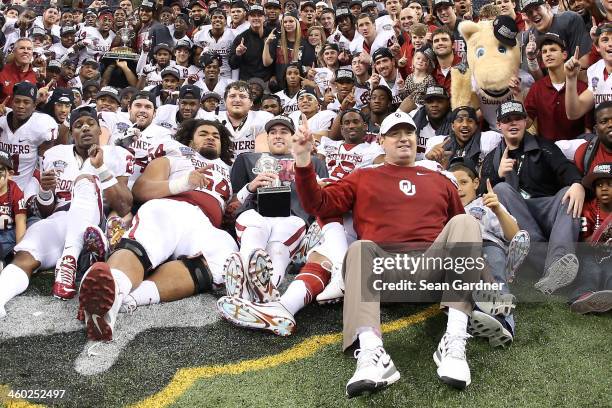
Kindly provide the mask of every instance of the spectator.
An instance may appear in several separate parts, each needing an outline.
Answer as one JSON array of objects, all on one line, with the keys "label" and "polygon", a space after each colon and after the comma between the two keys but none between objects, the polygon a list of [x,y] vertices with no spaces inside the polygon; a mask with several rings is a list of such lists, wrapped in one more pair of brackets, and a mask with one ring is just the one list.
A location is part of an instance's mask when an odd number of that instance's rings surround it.
[{"label": "spectator", "polygon": [[[23,193],[16,183],[12,179],[13,163],[9,154],[5,150],[0,150],[0,207],[3,217],[3,221],[0,225],[0,266],[4,269],[4,263],[7,256],[13,252],[13,248],[22,240],[26,230],[27,210]],[[0,306],[0,319],[6,316],[4,308]]]},{"label": "spectator", "polygon": [[588,143],[584,143],[575,151],[574,161],[581,174],[584,175],[592,171],[595,166],[603,163],[612,162],[612,101],[604,101],[595,108],[595,122],[594,126],[595,136]]},{"label": "spectator", "polygon": [[280,115],[282,111],[282,105],[279,95],[271,94],[267,94],[262,97],[262,102],[261,111],[269,112],[274,116]]},{"label": "spectator", "polygon": [[437,61],[436,68],[433,73],[433,76],[437,83],[444,88],[446,92],[450,94],[451,80],[450,72],[452,67],[460,63],[462,58],[453,52],[453,38],[451,32],[444,28],[436,29],[432,34],[432,47]]},{"label": "spectator", "polygon": [[526,27],[525,20],[521,12],[517,12],[516,2],[513,0],[495,0],[495,4],[498,8],[501,15],[506,15],[514,19],[516,23],[517,27],[520,32],[525,31]]},{"label": "spectator", "polygon": [[249,28],[249,23],[245,20],[247,20],[247,5],[243,1],[239,0],[231,3],[230,13],[231,17],[230,29],[232,33],[234,38],[241,34]]},{"label": "spectator", "polygon": [[329,38],[336,29],[336,18],[335,11],[331,8],[327,7],[321,12],[320,22],[325,31],[326,38]]},{"label": "spectator", "polygon": [[425,154],[427,141],[437,135],[441,135],[448,136],[451,130],[451,120],[450,99],[444,88],[437,86],[433,86],[426,89],[424,99],[425,105],[418,109],[413,118],[416,125],[417,145],[416,155],[418,161],[425,158]]},{"label": "spectator", "polygon": [[[527,124],[528,128],[535,122],[537,123],[537,134],[546,139],[553,142],[560,140],[569,140],[574,139],[585,132],[585,128],[593,129],[592,115],[588,114],[577,120],[569,120],[566,113],[565,94],[565,79],[564,64],[568,54],[563,41],[557,34],[548,33],[540,37],[540,43],[539,47],[544,67],[547,69],[548,74],[534,83],[530,89],[525,100],[525,108],[529,116]],[[587,90],[587,84],[579,80],[577,84],[579,94]]]},{"label": "spectator", "polygon": [[281,14],[281,5],[279,0],[269,0],[264,4],[265,16],[265,21],[264,25],[265,31],[271,31],[275,29],[280,29],[280,23],[279,19]]},{"label": "spectator", "polygon": [[[433,0],[433,13],[437,16],[439,20],[448,31],[450,33],[452,33],[451,39],[453,42],[453,50],[454,54],[461,58],[464,56],[467,51],[467,45],[460,33],[458,29],[459,23],[463,20],[455,14],[454,4],[453,0]],[[435,49],[435,41],[434,43],[434,51]]]},{"label": "spectator", "polygon": [[316,15],[315,17],[316,10],[316,6],[314,2],[310,0],[306,0],[308,1],[301,2],[299,9],[299,17],[301,33],[302,38],[308,38],[308,29],[314,25],[316,21]]},{"label": "spectator", "polygon": [[405,81],[401,78],[395,64],[395,59],[389,48],[380,48],[372,54],[372,59],[374,68],[374,72],[370,78],[370,82],[373,88],[382,85],[390,88],[393,96],[393,105],[399,105],[403,99],[407,96],[407,92],[405,88]]}]

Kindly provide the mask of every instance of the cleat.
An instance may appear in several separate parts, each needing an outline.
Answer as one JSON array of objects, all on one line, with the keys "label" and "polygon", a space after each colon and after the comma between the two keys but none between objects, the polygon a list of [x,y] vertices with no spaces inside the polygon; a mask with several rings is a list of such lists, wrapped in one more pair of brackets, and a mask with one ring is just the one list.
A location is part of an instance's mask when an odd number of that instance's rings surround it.
[{"label": "cleat", "polygon": [[130,315],[134,313],[138,307],[137,303],[133,296],[132,295],[128,295],[123,298],[122,303],[119,309],[119,313],[125,313],[130,314]]},{"label": "cleat", "polygon": [[510,346],[513,340],[513,336],[510,330],[505,327],[503,323],[503,319],[496,316],[492,316],[477,310],[474,310],[469,321],[467,330],[469,334],[475,337],[483,337],[488,339],[491,347],[496,347],[500,346],[505,347]]},{"label": "cleat", "polygon": [[446,332],[439,343],[437,351],[433,355],[434,361],[438,368],[437,373],[438,377],[445,383],[451,386],[459,389],[463,389],[471,383],[471,376],[465,353],[466,341],[470,336],[466,334],[462,336],[454,336]]},{"label": "cleat", "polygon": [[355,372],[346,385],[346,395],[350,398],[364,394],[374,392],[386,387],[394,383],[400,379],[400,375],[390,357],[386,352],[382,346],[375,349],[357,349],[354,354],[357,359],[357,367]]},{"label": "cleat", "polygon": [[55,272],[55,280],[52,291],[54,297],[63,300],[68,300],[73,298],[76,293],[76,274],[77,264],[75,258],[67,254],[58,261]]},{"label": "cleat", "polygon": [[499,291],[481,290],[475,290],[472,295],[475,303],[478,308],[485,313],[492,316],[499,315],[508,316],[512,313],[516,306],[516,299],[514,295],[510,294],[504,294]]},{"label": "cleat", "polygon": [[534,286],[540,292],[550,295],[560,288],[568,285],[572,283],[577,275],[579,267],[579,262],[577,257],[573,254],[566,254],[551,264],[544,275]]},{"label": "cleat", "polygon": [[570,305],[570,310],[576,313],[582,314],[591,313],[603,313],[612,310],[612,290],[601,290],[603,291],[592,292],[588,292],[579,297],[579,298]]},{"label": "cleat", "polygon": [[109,249],[108,239],[99,227],[93,225],[86,228],[83,238],[84,244],[83,250],[90,254],[90,260],[92,264],[96,262],[104,262]]},{"label": "cleat", "polygon": [[96,341],[111,341],[112,339],[114,326],[118,311],[121,305],[119,290],[114,278],[111,273],[110,268],[107,263],[99,262],[93,265],[86,273],[81,282],[79,297],[79,304],[84,312],[88,339]]},{"label": "cleat", "polygon": [[124,224],[122,218],[118,216],[112,216],[107,219],[106,226],[106,236],[109,247],[112,249],[117,245],[123,236],[127,228]]},{"label": "cleat", "polygon": [[341,267],[332,266],[331,280],[324,289],[316,298],[317,302],[321,305],[326,304],[333,304],[341,302],[343,300],[345,287],[344,282],[342,275]]},{"label": "cleat", "polygon": [[227,259],[223,268],[225,276],[225,281],[226,295],[233,297],[244,298],[250,301],[250,295],[248,290],[248,284],[242,259],[239,253],[233,252]]},{"label": "cleat", "polygon": [[271,259],[267,253],[261,249],[255,249],[251,255],[248,264],[247,277],[251,294],[251,299],[259,303],[265,303],[280,300],[280,294],[274,285],[271,281],[270,276],[273,268]]},{"label": "cleat", "polygon": [[292,263],[297,264],[305,264],[307,260],[308,253],[315,247],[319,244],[322,238],[322,233],[321,228],[316,221],[311,224],[302,240],[298,249],[293,256]]},{"label": "cleat", "polygon": [[243,299],[229,296],[224,296],[219,299],[217,303],[217,307],[224,319],[238,326],[256,330],[264,330],[269,331],[279,336],[288,336],[295,332],[296,327],[296,323],[293,316],[280,302],[256,303]]},{"label": "cleat", "polygon": [[530,237],[527,231],[523,230],[519,230],[515,235],[510,242],[508,248],[508,256],[507,254],[505,269],[508,283],[513,281],[517,270],[521,266],[528,254],[530,249]]}]

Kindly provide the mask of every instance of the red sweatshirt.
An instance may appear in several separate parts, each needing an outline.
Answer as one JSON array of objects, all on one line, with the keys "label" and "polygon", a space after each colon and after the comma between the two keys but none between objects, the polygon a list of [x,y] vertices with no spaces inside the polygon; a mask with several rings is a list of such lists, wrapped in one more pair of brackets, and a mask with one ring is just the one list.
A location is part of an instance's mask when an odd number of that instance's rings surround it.
[{"label": "red sweatshirt", "polygon": [[464,210],[454,184],[442,174],[420,167],[401,167],[386,163],[379,166],[359,169],[344,177],[339,182],[330,184],[323,188],[318,185],[313,166],[303,167],[296,167],[296,185],[302,206],[309,214],[323,218],[342,215],[352,210],[354,227],[359,239],[371,240],[377,243],[433,242],[450,219],[457,214],[463,214]]}]

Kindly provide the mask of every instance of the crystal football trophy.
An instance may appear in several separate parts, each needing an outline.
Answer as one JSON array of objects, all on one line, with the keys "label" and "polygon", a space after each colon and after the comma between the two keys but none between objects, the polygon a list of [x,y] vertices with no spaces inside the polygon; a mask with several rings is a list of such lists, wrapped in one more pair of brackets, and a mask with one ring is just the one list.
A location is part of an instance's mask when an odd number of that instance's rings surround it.
[{"label": "crystal football trophy", "polygon": [[135,36],[135,33],[133,29],[129,27],[124,27],[117,31],[117,35],[120,39],[123,45],[118,47],[113,48],[108,52],[104,54],[103,58],[113,59],[118,60],[122,60],[137,61],[140,57],[130,46]]},{"label": "crystal football trophy", "polygon": [[[281,180],[277,177],[271,186],[257,188],[257,201],[258,211],[262,216],[271,217],[286,217],[290,216],[291,204],[291,187],[288,185],[282,185]],[[261,157],[257,161],[254,168],[252,170],[255,175],[262,173],[268,173],[279,174],[282,169],[279,161],[266,153],[262,153]]]}]

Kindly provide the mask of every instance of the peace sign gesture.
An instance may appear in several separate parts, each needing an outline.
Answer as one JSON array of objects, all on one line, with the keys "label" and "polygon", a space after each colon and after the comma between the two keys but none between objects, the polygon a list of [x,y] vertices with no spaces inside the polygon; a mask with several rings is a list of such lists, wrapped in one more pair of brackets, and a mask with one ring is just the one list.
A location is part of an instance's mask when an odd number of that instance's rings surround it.
[{"label": "peace sign gesture", "polygon": [[9,94],[0,104],[0,116],[4,116],[6,113],[6,104],[10,98],[10,96]]},{"label": "peace sign gesture", "polygon": [[308,119],[303,113],[301,116],[301,123],[292,138],[292,154],[295,160],[297,167],[305,167],[309,165],[311,160],[310,157],[314,144],[314,139],[308,125]]}]

